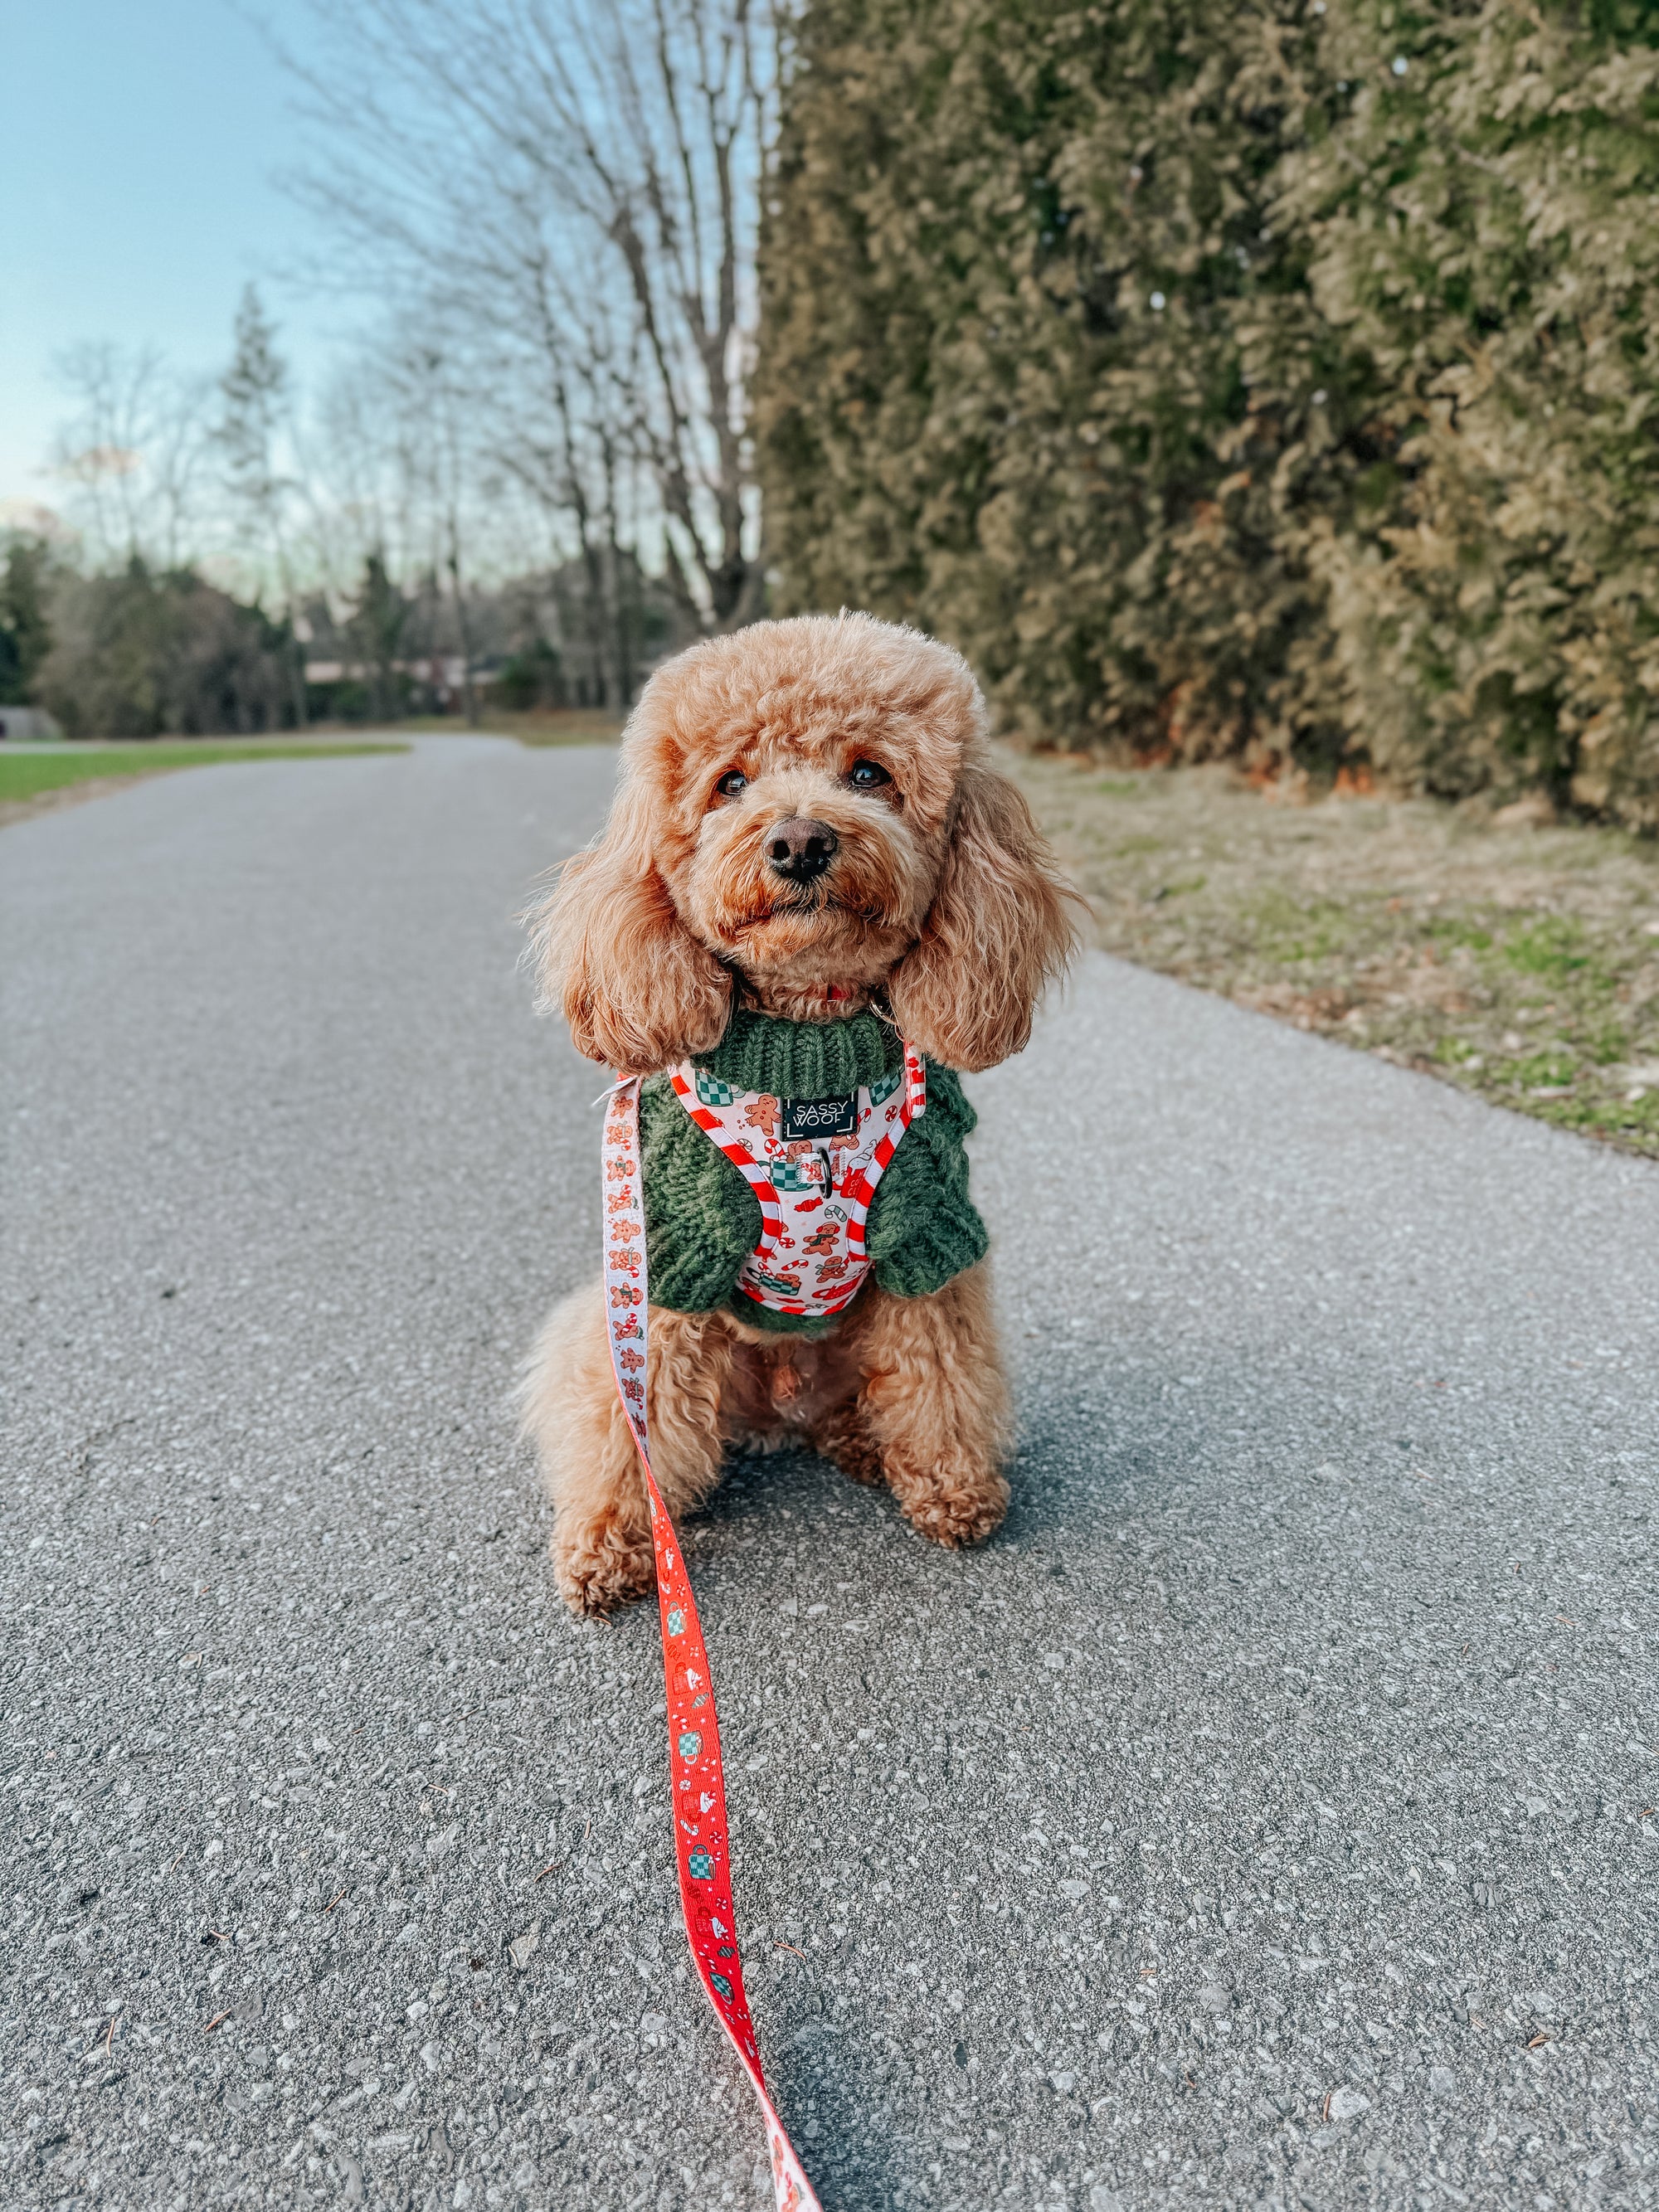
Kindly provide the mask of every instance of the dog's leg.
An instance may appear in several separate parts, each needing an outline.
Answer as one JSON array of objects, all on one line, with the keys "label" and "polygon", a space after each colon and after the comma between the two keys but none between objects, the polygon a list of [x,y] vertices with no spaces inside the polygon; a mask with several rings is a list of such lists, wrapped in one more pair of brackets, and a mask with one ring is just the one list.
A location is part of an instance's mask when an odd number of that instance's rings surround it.
[{"label": "dog's leg", "polygon": [[814,1449],[834,1463],[853,1480],[867,1485],[879,1485],[886,1479],[880,1446],[860,1402],[854,1401],[837,1408],[815,1424],[811,1438]]},{"label": "dog's leg", "polygon": [[[604,1613],[653,1588],[655,1577],[647,1493],[633,1441],[617,1400],[611,1365],[602,1284],[579,1291],[554,1310],[531,1357],[521,1392],[524,1431],[536,1445],[556,1515],[551,1554],[560,1592],[576,1613]],[[733,1347],[730,1333],[715,1316],[683,1314],[653,1307],[650,1311],[647,1376],[653,1468],[665,1503],[674,1516],[705,1498],[718,1480],[723,1448],[720,1404]]]},{"label": "dog's leg", "polygon": [[864,1378],[857,1408],[880,1450],[882,1472],[907,1516],[920,1532],[947,1546],[975,1542],[992,1533],[1004,1517],[1010,1492],[1000,1470],[1008,1437],[1010,1402],[994,1327],[988,1265],[982,1261],[930,1296],[899,1299],[872,1288],[858,1346]]}]

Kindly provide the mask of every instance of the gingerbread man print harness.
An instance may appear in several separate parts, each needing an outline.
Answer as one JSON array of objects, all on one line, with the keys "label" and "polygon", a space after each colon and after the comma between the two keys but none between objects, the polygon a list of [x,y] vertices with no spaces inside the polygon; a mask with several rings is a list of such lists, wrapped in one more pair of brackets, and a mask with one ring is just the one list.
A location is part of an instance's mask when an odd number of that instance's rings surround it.
[{"label": "gingerbread man print harness", "polygon": [[671,1081],[687,1112],[742,1173],[761,1204],[762,1238],[744,1265],[737,1286],[741,1294],[770,1310],[812,1317],[834,1316],[849,1304],[870,1269],[865,1225],[876,1188],[905,1131],[926,1110],[926,1076],[921,1057],[907,1042],[902,1066],[845,1097],[798,1101],[738,1089],[689,1062],[670,1070]]}]

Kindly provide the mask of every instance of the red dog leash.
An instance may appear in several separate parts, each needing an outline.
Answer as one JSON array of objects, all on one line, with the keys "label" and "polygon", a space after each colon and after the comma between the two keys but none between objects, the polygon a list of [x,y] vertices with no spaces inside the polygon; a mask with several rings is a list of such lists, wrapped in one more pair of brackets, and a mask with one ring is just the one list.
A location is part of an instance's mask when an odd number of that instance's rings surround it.
[{"label": "red dog leash", "polygon": [[777,2212],[821,2212],[821,2207],[768,2093],[744,1986],[731,1889],[726,1811],[714,1686],[700,1622],[673,1525],[655,1484],[649,1461],[646,1390],[648,1306],[642,1170],[639,1138],[639,1079],[619,1084],[608,1102],[604,1135],[605,1280],[609,1342],[619,1398],[641,1462],[651,1511],[664,1658],[676,1855],[684,1925],[693,1960],[706,1994],[750,2079],[767,2129]]}]

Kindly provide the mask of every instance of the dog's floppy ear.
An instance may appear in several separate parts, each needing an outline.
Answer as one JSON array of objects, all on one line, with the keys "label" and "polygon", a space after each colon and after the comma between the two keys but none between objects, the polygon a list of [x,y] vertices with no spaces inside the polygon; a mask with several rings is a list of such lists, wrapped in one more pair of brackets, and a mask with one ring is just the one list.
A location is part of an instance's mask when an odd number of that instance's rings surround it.
[{"label": "dog's floppy ear", "polygon": [[595,844],[565,864],[553,889],[529,917],[544,1003],[561,1008],[579,1052],[626,1073],[651,1073],[714,1047],[725,1033],[730,1013],[731,979],[720,963],[684,929],[653,854],[651,808],[639,784],[630,777],[618,793],[605,831]]},{"label": "dog's floppy ear", "polygon": [[957,1071],[975,1072],[992,1066],[1024,1047],[1043,988],[1064,971],[1077,947],[1073,908],[1083,902],[1064,881],[1020,792],[984,762],[969,758],[958,787],[955,825],[934,897],[915,945],[901,961],[888,983],[891,1008],[902,1033],[931,1057]]}]

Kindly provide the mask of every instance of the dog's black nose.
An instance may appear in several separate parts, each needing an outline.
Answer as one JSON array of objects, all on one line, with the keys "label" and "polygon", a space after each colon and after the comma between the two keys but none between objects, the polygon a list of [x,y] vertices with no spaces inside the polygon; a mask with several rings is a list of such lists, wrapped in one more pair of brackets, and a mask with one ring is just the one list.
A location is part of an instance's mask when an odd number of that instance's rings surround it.
[{"label": "dog's black nose", "polygon": [[805,883],[823,873],[838,847],[838,837],[829,825],[816,819],[792,817],[775,824],[769,835],[766,848],[768,860],[774,872],[791,881]]}]

